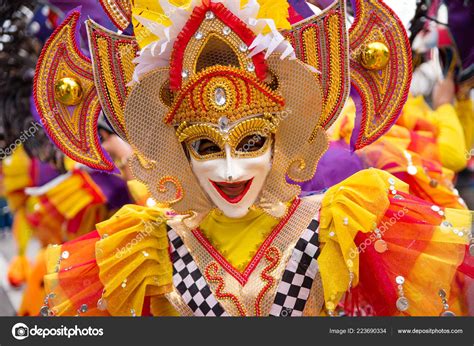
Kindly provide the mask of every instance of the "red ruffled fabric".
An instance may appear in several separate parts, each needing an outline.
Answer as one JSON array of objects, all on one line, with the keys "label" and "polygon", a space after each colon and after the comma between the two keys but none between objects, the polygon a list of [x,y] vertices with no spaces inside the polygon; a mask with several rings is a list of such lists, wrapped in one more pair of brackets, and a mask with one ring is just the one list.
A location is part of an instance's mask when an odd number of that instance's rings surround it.
[{"label": "red ruffled fabric", "polygon": [[[403,315],[439,315],[443,310],[442,300],[438,295],[441,288],[445,291],[454,310],[457,301],[462,293],[461,284],[455,282],[462,276],[461,282],[474,278],[474,257],[470,256],[466,244],[450,229],[440,232],[440,225],[445,220],[442,215],[445,211],[439,212],[433,205],[405,193],[397,192],[404,199],[396,199],[390,195],[390,206],[378,227],[382,234],[382,238],[387,244],[388,250],[382,253],[377,252],[373,244],[377,240],[372,233],[358,233],[355,239],[360,255],[360,284],[348,295],[345,306],[346,313],[350,315],[357,314],[359,310],[371,310],[376,315],[399,315],[396,305],[399,293],[396,277],[403,276],[405,280],[403,286],[405,296],[409,299],[410,307]],[[456,220],[449,220],[453,225],[453,229],[457,228]]]}]

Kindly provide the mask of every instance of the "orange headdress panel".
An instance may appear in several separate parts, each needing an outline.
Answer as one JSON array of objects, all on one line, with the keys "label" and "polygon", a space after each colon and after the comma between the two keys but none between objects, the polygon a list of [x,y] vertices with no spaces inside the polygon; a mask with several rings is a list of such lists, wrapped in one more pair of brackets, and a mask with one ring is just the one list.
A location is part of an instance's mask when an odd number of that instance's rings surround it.
[{"label": "orange headdress panel", "polygon": [[297,57],[320,71],[320,77],[324,91],[324,106],[320,124],[327,129],[334,121],[342,109],[349,86],[349,76],[346,72],[349,63],[350,69],[351,96],[355,101],[357,109],[356,123],[351,140],[351,149],[356,150],[368,145],[384,134],[396,121],[407,98],[412,73],[410,48],[404,27],[392,10],[380,0],[351,0],[355,15],[355,20],[350,29],[348,38],[343,26],[345,1],[337,0],[320,14],[306,19],[294,25],[285,35],[295,48]]}]

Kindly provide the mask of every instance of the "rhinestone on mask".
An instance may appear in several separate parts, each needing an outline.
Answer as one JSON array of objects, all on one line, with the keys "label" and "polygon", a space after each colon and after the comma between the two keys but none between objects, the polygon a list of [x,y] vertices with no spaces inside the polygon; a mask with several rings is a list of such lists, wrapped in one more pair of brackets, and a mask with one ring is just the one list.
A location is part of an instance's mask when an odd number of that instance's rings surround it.
[{"label": "rhinestone on mask", "polygon": [[197,31],[194,36],[195,38],[195,39],[199,40],[203,38],[203,33],[201,31]]},{"label": "rhinestone on mask", "polygon": [[225,133],[229,131],[229,119],[226,117],[221,117],[218,122],[218,126],[220,131]]},{"label": "rhinestone on mask", "polygon": [[231,31],[230,27],[226,26],[224,26],[222,30],[222,33],[227,36],[228,35],[232,32]]},{"label": "rhinestone on mask", "polygon": [[224,88],[219,87],[214,90],[214,100],[217,106],[224,106],[227,102],[227,96]]},{"label": "rhinestone on mask", "polygon": [[215,17],[214,13],[211,11],[207,11],[205,15],[205,18],[208,20],[214,19]]},{"label": "rhinestone on mask", "polygon": [[244,43],[242,42],[239,46],[239,50],[242,52],[246,52],[248,50],[248,46]]}]

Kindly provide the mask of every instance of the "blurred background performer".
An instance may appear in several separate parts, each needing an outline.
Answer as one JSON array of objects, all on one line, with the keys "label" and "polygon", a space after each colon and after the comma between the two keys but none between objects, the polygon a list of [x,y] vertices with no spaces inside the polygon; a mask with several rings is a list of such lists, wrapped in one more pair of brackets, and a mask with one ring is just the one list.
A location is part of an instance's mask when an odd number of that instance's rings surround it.
[{"label": "blurred background performer", "polygon": [[[96,223],[106,219],[122,205],[133,202],[126,183],[122,177],[93,171],[67,158],[49,140],[44,132],[35,108],[31,103],[34,71],[41,47],[61,21],[64,15],[60,8],[48,3],[33,1],[2,1],[0,7],[1,12],[0,73],[0,116],[2,143],[2,182],[4,194],[13,217],[13,231],[18,255],[11,260],[8,272],[8,282],[14,287],[24,287],[24,293],[17,311],[19,315],[39,315],[45,296],[43,280],[46,270],[44,248],[50,244],[58,244],[78,237],[94,229]],[[84,10],[89,10],[95,19],[100,21],[100,9],[94,1],[83,1]],[[34,240],[28,254],[36,258],[32,267],[26,255],[32,235]],[[111,134],[104,140],[104,144],[115,141],[116,134]],[[109,23],[106,15],[102,12],[103,23]],[[59,7],[67,6],[59,1]],[[40,250],[36,252],[38,242]],[[75,1],[74,6],[80,5]]]}]

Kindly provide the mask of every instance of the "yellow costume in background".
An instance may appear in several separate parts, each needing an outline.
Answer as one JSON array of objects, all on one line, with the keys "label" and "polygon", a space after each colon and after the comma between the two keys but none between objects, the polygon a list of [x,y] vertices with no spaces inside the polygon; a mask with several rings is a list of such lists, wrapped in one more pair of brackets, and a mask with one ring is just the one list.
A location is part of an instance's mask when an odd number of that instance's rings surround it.
[{"label": "yellow costume in background", "polygon": [[[433,112],[424,101],[422,96],[414,97],[409,96],[408,100],[396,125],[392,126],[387,133],[371,145],[356,152],[366,167],[372,167],[384,170],[395,175],[409,185],[411,194],[445,207],[466,209],[464,201],[460,199],[453,183],[455,176],[453,169],[461,169],[466,166],[465,142],[462,128],[453,106],[449,105],[443,105]],[[344,139],[348,144],[352,133],[355,114],[355,105],[350,101],[343,110],[343,115],[334,126],[332,138],[336,140]]]},{"label": "yellow costume in background", "polygon": [[[432,110],[424,100],[423,95],[415,97],[410,95],[405,105],[400,118],[397,123],[412,131],[422,131],[424,135],[434,137],[438,147],[441,162],[443,166],[455,172],[458,172],[466,167],[466,141],[464,133],[469,133],[467,128],[463,127],[464,122],[460,121],[461,113],[457,113],[457,108],[450,104],[441,105],[438,109]],[[423,124],[419,122],[426,122],[434,127],[432,131],[428,128],[423,128]]]},{"label": "yellow costume in background", "polygon": [[458,100],[455,105],[456,111],[463,130],[466,143],[466,148],[468,151],[474,147],[474,109],[473,100],[468,98],[464,100]]},{"label": "yellow costume in background", "polygon": [[8,275],[10,283],[14,286],[20,286],[26,281],[30,271],[30,266],[29,261],[25,254],[27,246],[33,231],[26,218],[27,195],[25,193],[25,188],[32,186],[33,182],[31,175],[31,161],[21,145],[11,155],[2,161],[3,181],[5,197],[7,201],[10,211],[14,217],[12,228],[15,241],[18,248],[18,254],[12,261],[9,268]]}]

